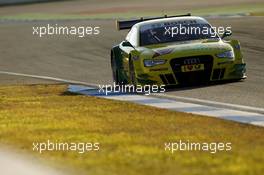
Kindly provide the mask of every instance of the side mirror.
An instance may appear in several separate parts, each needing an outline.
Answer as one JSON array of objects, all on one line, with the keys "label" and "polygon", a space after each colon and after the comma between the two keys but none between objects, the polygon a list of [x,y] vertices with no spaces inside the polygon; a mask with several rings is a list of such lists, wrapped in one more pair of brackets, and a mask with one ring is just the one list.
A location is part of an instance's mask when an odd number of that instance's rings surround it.
[{"label": "side mirror", "polygon": [[122,44],[122,46],[127,47],[133,47],[134,48],[130,42],[126,41],[125,40]]},{"label": "side mirror", "polygon": [[224,39],[224,38],[232,35],[232,32],[230,31],[225,31],[221,38]]}]

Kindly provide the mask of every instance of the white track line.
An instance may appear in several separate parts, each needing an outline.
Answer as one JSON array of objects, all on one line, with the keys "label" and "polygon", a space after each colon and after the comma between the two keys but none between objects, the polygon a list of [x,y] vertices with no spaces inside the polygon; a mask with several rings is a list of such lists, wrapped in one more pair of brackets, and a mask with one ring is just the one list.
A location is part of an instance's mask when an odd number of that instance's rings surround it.
[{"label": "white track line", "polygon": [[106,96],[104,92],[99,92],[99,89],[85,86],[73,85],[69,85],[68,91],[89,96],[93,96],[110,99],[114,100],[127,101],[139,104],[151,106],[171,110],[176,111],[196,114],[214,117],[238,122],[243,123],[255,125],[264,127],[264,114],[249,112],[242,111],[216,107],[205,105],[198,104],[187,102],[182,102],[178,100],[172,99],[159,98],[151,96],[131,94],[112,93]]},{"label": "white track line", "polygon": [[225,108],[234,109],[251,112],[260,113],[264,114],[264,108],[261,108],[249,106],[234,104],[226,103],[213,101],[200,99],[188,97],[175,96],[166,94],[153,94],[153,96],[164,98],[172,99],[182,101],[195,103],[200,104]]},{"label": "white track line", "polygon": [[[264,114],[264,109],[250,106],[239,105],[235,104],[225,103],[213,101],[199,99],[187,97],[176,96],[165,94],[153,94],[153,96],[161,98],[167,98],[185,102],[200,104],[204,104],[204,105],[217,107],[229,109],[233,109],[245,111],[250,112],[259,113]],[[70,80],[59,78],[47,76],[34,75],[30,74],[19,73],[6,71],[0,71],[0,74],[12,75],[16,76],[20,76],[34,78],[46,80],[49,80],[61,82],[73,84],[77,84],[89,86],[97,88],[98,86],[98,84],[94,84],[81,81]]]},{"label": "white track line", "polygon": [[4,74],[9,75],[19,76],[33,78],[41,79],[45,80],[49,80],[61,82],[75,84],[87,85],[89,86],[98,87],[98,85],[85,82],[80,81],[70,80],[59,78],[47,76],[34,75],[30,74],[19,73],[13,72],[4,71],[0,71],[0,74]]}]

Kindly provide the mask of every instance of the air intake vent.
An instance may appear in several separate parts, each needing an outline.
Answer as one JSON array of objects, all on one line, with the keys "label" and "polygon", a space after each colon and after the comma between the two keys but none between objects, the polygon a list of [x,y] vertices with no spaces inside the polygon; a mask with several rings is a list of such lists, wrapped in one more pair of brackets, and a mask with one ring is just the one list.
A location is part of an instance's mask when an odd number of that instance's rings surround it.
[{"label": "air intake vent", "polygon": [[212,79],[215,80],[219,80],[223,79],[225,71],[225,69],[216,69],[213,71],[213,75]]},{"label": "air intake vent", "polygon": [[164,84],[167,85],[175,85],[176,83],[175,79],[174,78],[173,74],[163,74],[165,75],[161,74],[160,77]]}]

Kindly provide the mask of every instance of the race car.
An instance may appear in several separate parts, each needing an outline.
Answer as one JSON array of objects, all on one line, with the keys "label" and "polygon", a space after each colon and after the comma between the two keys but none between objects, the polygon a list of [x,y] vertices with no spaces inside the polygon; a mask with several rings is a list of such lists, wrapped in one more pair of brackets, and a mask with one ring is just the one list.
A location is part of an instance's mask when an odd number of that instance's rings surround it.
[{"label": "race car", "polygon": [[[193,84],[223,80],[238,80],[246,78],[246,67],[241,50],[240,44],[238,40],[225,40],[224,38],[231,35],[232,31],[224,31],[221,37],[209,23],[204,18],[192,16],[189,14],[185,15],[169,16],[150,18],[143,18],[132,20],[117,21],[117,26],[118,30],[123,30],[130,29],[124,41],[115,46],[111,50],[111,64],[113,79],[116,84],[149,85],[180,85]],[[186,32],[189,29],[195,29],[196,33]],[[186,28],[185,32],[180,32],[182,28]]]}]

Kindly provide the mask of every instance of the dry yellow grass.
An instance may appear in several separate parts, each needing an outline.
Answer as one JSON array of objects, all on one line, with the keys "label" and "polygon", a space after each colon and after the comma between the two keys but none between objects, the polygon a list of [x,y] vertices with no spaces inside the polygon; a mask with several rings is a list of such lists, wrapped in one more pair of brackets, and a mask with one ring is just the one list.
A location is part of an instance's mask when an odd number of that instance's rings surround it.
[{"label": "dry yellow grass", "polygon": [[[217,119],[175,112],[129,103],[76,95],[65,93],[67,85],[33,85],[29,86],[0,86],[0,143],[10,145],[39,157],[83,170],[85,174],[102,175],[169,175],[180,174],[184,175],[201,174],[248,174],[261,175],[264,171],[264,128],[231,122]],[[46,142],[47,140],[65,142],[100,142],[100,151],[81,154],[74,152],[45,152],[41,154],[32,151],[32,142]],[[164,151],[164,142],[176,142],[180,140],[194,142],[232,142],[232,152],[220,152],[213,154],[208,152],[190,151],[177,152],[173,154]]]}]

